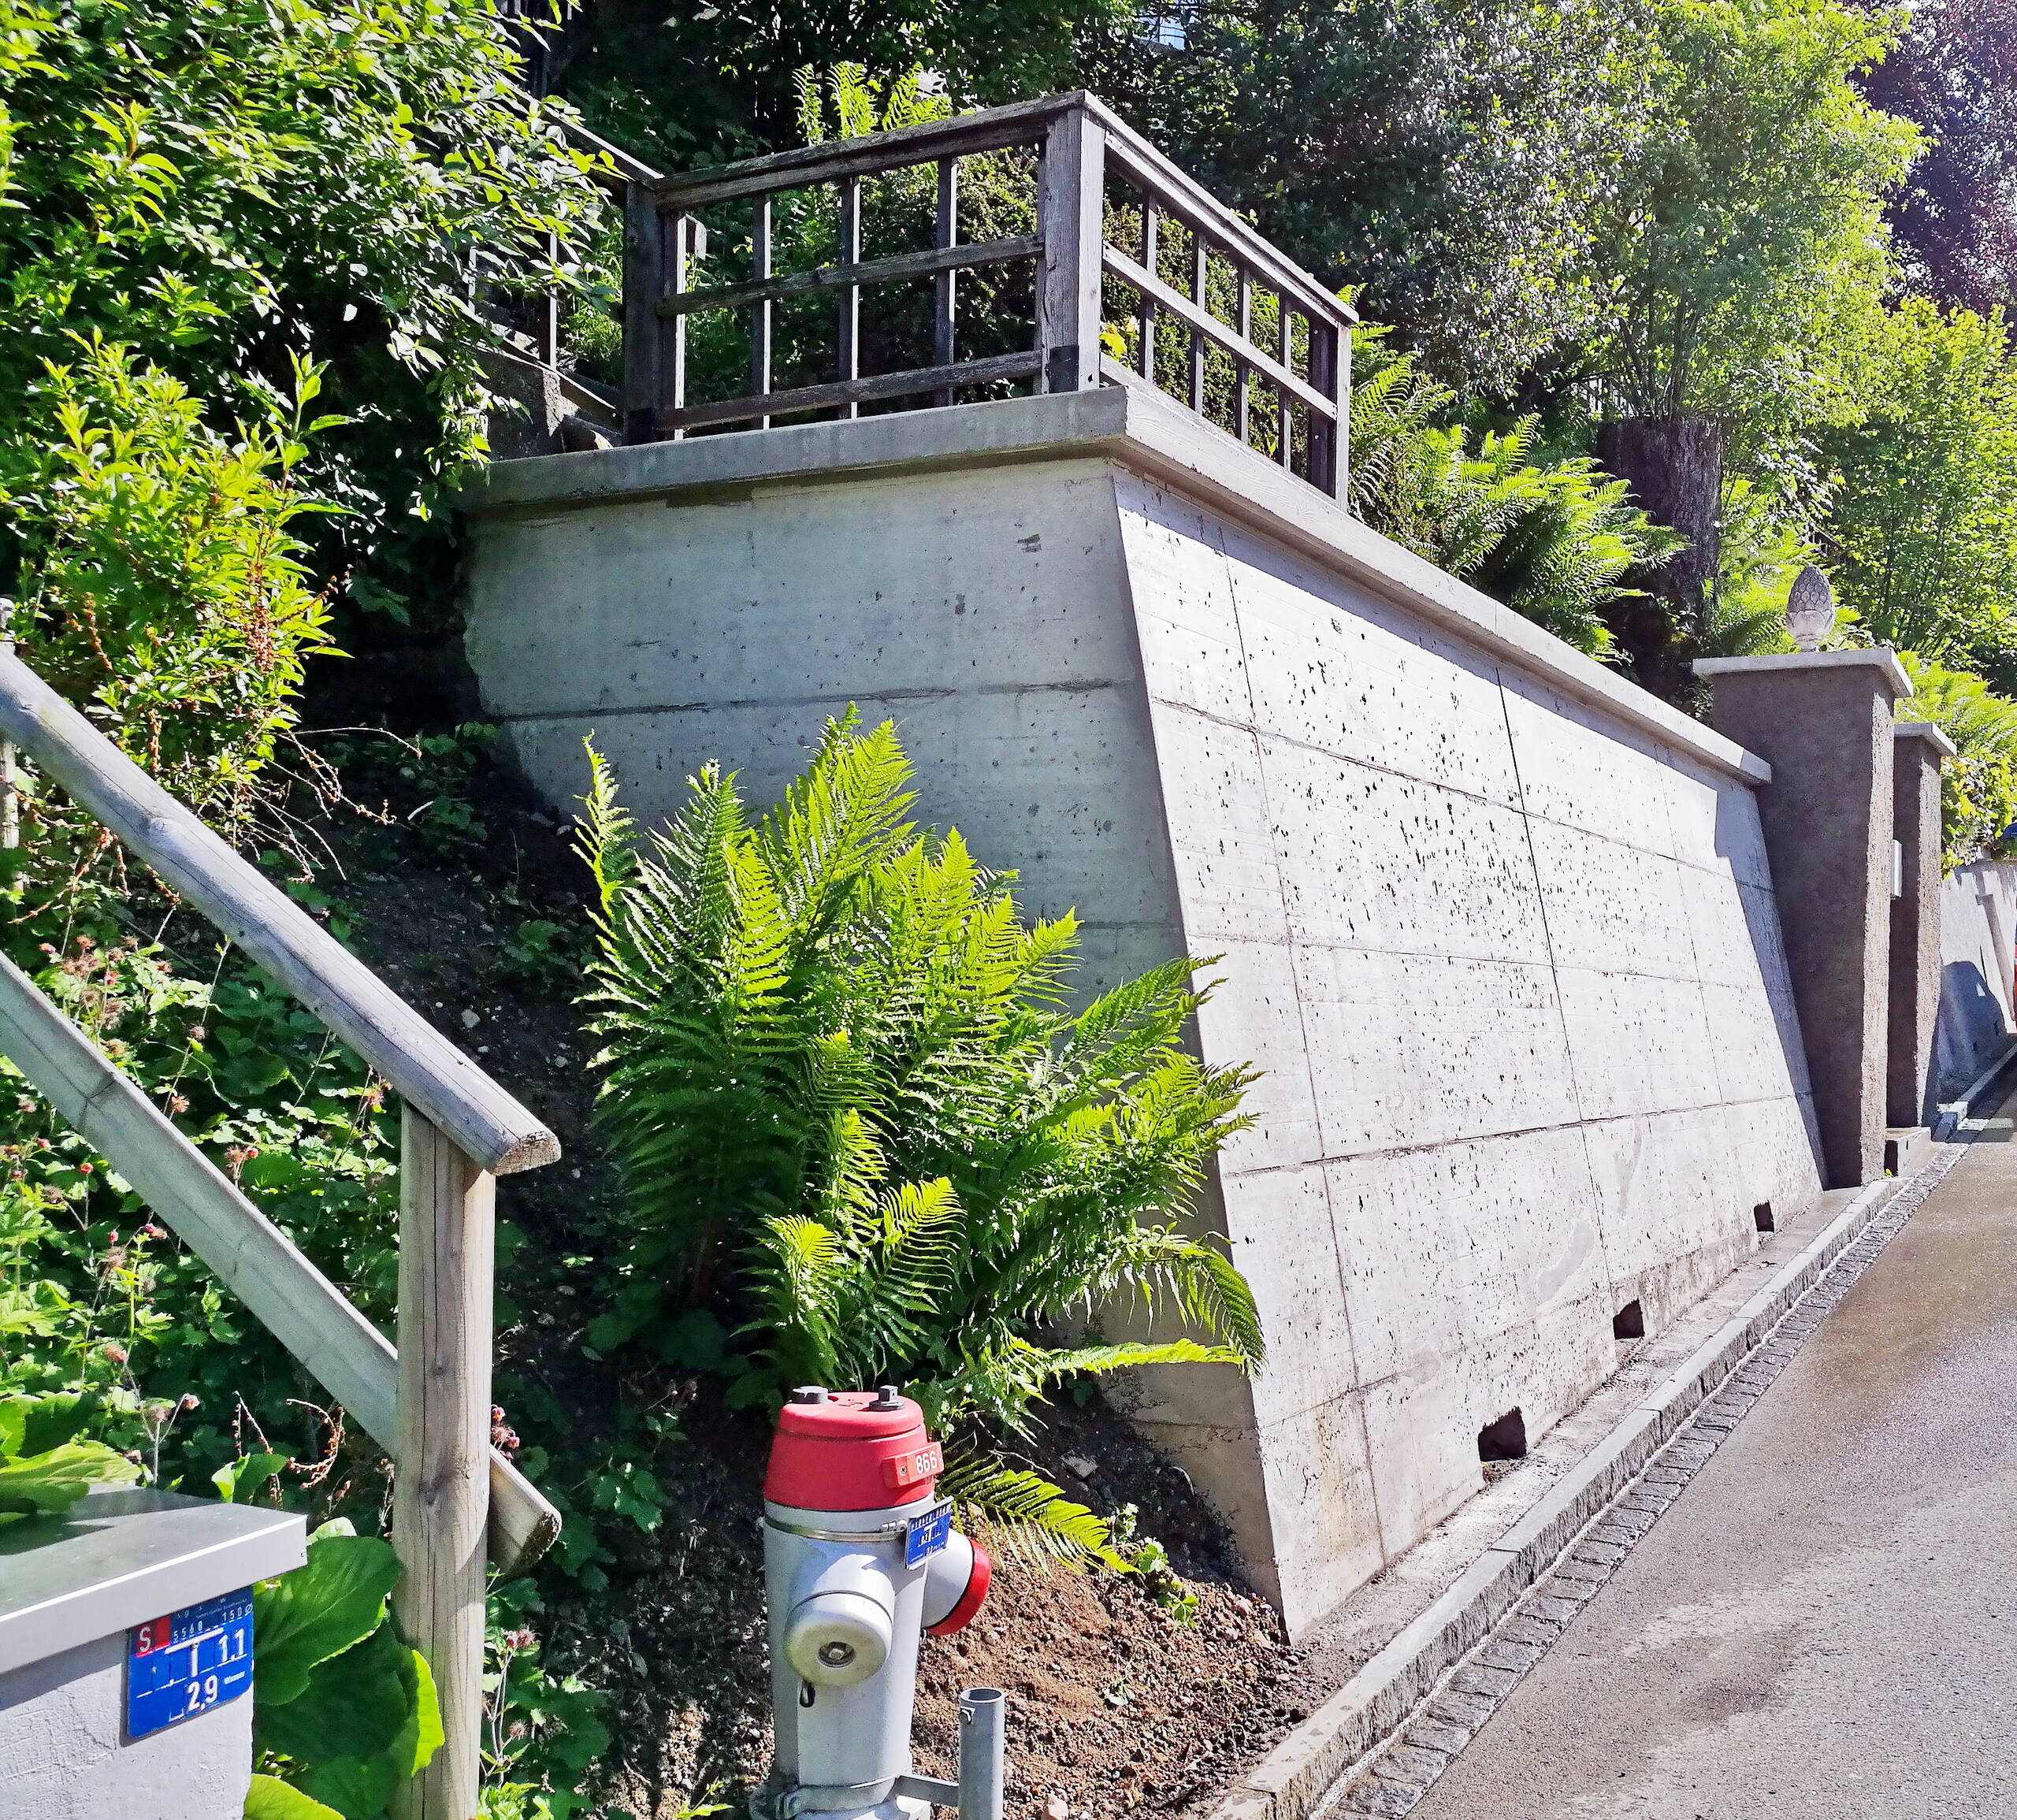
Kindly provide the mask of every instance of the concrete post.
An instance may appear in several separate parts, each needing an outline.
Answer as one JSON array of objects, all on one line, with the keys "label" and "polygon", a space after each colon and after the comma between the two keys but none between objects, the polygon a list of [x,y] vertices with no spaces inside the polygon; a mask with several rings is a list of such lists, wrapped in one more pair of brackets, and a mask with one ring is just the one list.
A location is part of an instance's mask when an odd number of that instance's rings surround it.
[{"label": "concrete post", "polygon": [[1714,726],[1772,764],[1774,781],[1759,790],[1759,804],[1813,1094],[1826,1184],[1831,1188],[1859,1186],[1882,1176],[1886,1128],[1893,860],[1893,704],[1911,693],[1909,680],[1889,650],[1861,649],[1698,661],[1696,671],[1714,681]]},{"label": "concrete post", "polygon": [[1941,862],[1941,764],[1956,750],[1948,737],[1928,721],[1901,721],[1894,724],[1893,836],[1899,846],[1899,889],[1891,906],[1889,952],[1890,993],[1886,1121],[1893,1127],[1923,1127],[1932,1120],[1931,1062],[1933,1030],[1941,990],[1942,948],[1940,916]]}]

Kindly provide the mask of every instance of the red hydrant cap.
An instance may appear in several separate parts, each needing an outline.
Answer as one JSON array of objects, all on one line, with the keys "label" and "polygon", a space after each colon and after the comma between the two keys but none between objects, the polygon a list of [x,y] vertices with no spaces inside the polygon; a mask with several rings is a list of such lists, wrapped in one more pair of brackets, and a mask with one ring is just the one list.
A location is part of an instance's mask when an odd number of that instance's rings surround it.
[{"label": "red hydrant cap", "polygon": [[793,1391],[779,1415],[763,1490],[767,1501],[800,1509],[852,1512],[908,1504],[929,1495],[944,1465],[942,1450],[926,1436],[922,1411],[916,1402],[889,1391]]}]

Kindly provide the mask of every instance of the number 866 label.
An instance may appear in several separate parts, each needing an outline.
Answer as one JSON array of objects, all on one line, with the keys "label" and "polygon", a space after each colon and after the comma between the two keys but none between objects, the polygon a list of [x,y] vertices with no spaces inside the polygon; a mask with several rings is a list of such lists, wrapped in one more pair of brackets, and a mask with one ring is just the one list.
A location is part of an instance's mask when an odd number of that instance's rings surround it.
[{"label": "number 866 label", "polygon": [[253,1676],[253,1615],[250,1592],[240,1591],[152,1621],[131,1633],[127,1670],[126,1731],[129,1738],[138,1739],[238,1698],[251,1689]]}]

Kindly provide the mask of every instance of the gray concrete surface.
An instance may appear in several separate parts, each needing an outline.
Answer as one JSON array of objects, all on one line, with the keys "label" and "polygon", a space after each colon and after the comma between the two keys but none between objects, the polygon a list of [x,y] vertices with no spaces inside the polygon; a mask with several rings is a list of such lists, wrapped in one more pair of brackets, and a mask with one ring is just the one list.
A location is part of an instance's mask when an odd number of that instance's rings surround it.
[{"label": "gray concrete surface", "polygon": [[1529,1674],[1413,1813],[1426,1820],[1967,1820],[2017,1811],[2017,1766],[2008,1725],[2017,1685],[2017,1426],[2010,1420],[2017,1369],[2017,1154],[2007,1099],[1974,1146],[1862,1277],[1558,1644]]},{"label": "gray concrete surface", "polygon": [[591,734],[641,820],[679,804],[687,773],[719,757],[759,801],[774,797],[829,715],[850,702],[895,720],[917,767],[919,819],[958,827],[986,864],[1015,866],[1026,911],[1081,916],[1090,978],[1139,970],[1179,952],[1220,956],[1196,1037],[1205,1058],[1261,1070],[1203,1211],[1255,1287],[1271,1349],[1257,1377],[1194,1365],[1142,1374],[1135,1416],[1226,1516],[1253,1576],[1300,1635],[1482,1489],[1479,1431],[1517,1408],[1531,1442],[1577,1409],[1628,1357],[1613,1320],[1633,1302],[1655,1335],[1756,1252],[1761,1205],[1783,1220],[1818,1193],[1807,1079],[1754,790],[1770,774],[1758,760],[1357,523],[1320,494],[1195,418],[1130,396],[1027,399],[498,465],[472,501],[468,652],[486,704],[529,778],[559,809],[581,794]]}]

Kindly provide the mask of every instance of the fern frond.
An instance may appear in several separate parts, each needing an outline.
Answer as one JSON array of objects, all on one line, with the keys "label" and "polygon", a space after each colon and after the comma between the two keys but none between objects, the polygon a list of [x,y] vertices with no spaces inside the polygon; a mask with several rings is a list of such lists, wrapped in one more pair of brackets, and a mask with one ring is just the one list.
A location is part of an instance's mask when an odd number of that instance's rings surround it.
[{"label": "fern frond", "polygon": [[1132,1572],[1132,1566],[1114,1550],[1109,1522],[1033,1471],[1009,1466],[992,1454],[953,1456],[939,1484],[941,1492],[954,1502],[962,1530],[982,1538],[997,1554],[1038,1572],[1058,1568],[1075,1572],[1095,1563],[1117,1573]]},{"label": "fern frond", "polygon": [[1225,1346],[1208,1346],[1187,1339],[1159,1343],[1137,1342],[1116,1343],[1062,1350],[1049,1355],[1053,1376],[1061,1377],[1079,1372],[1098,1375],[1135,1368],[1176,1364],[1220,1364],[1244,1367],[1252,1362],[1239,1351]]}]

